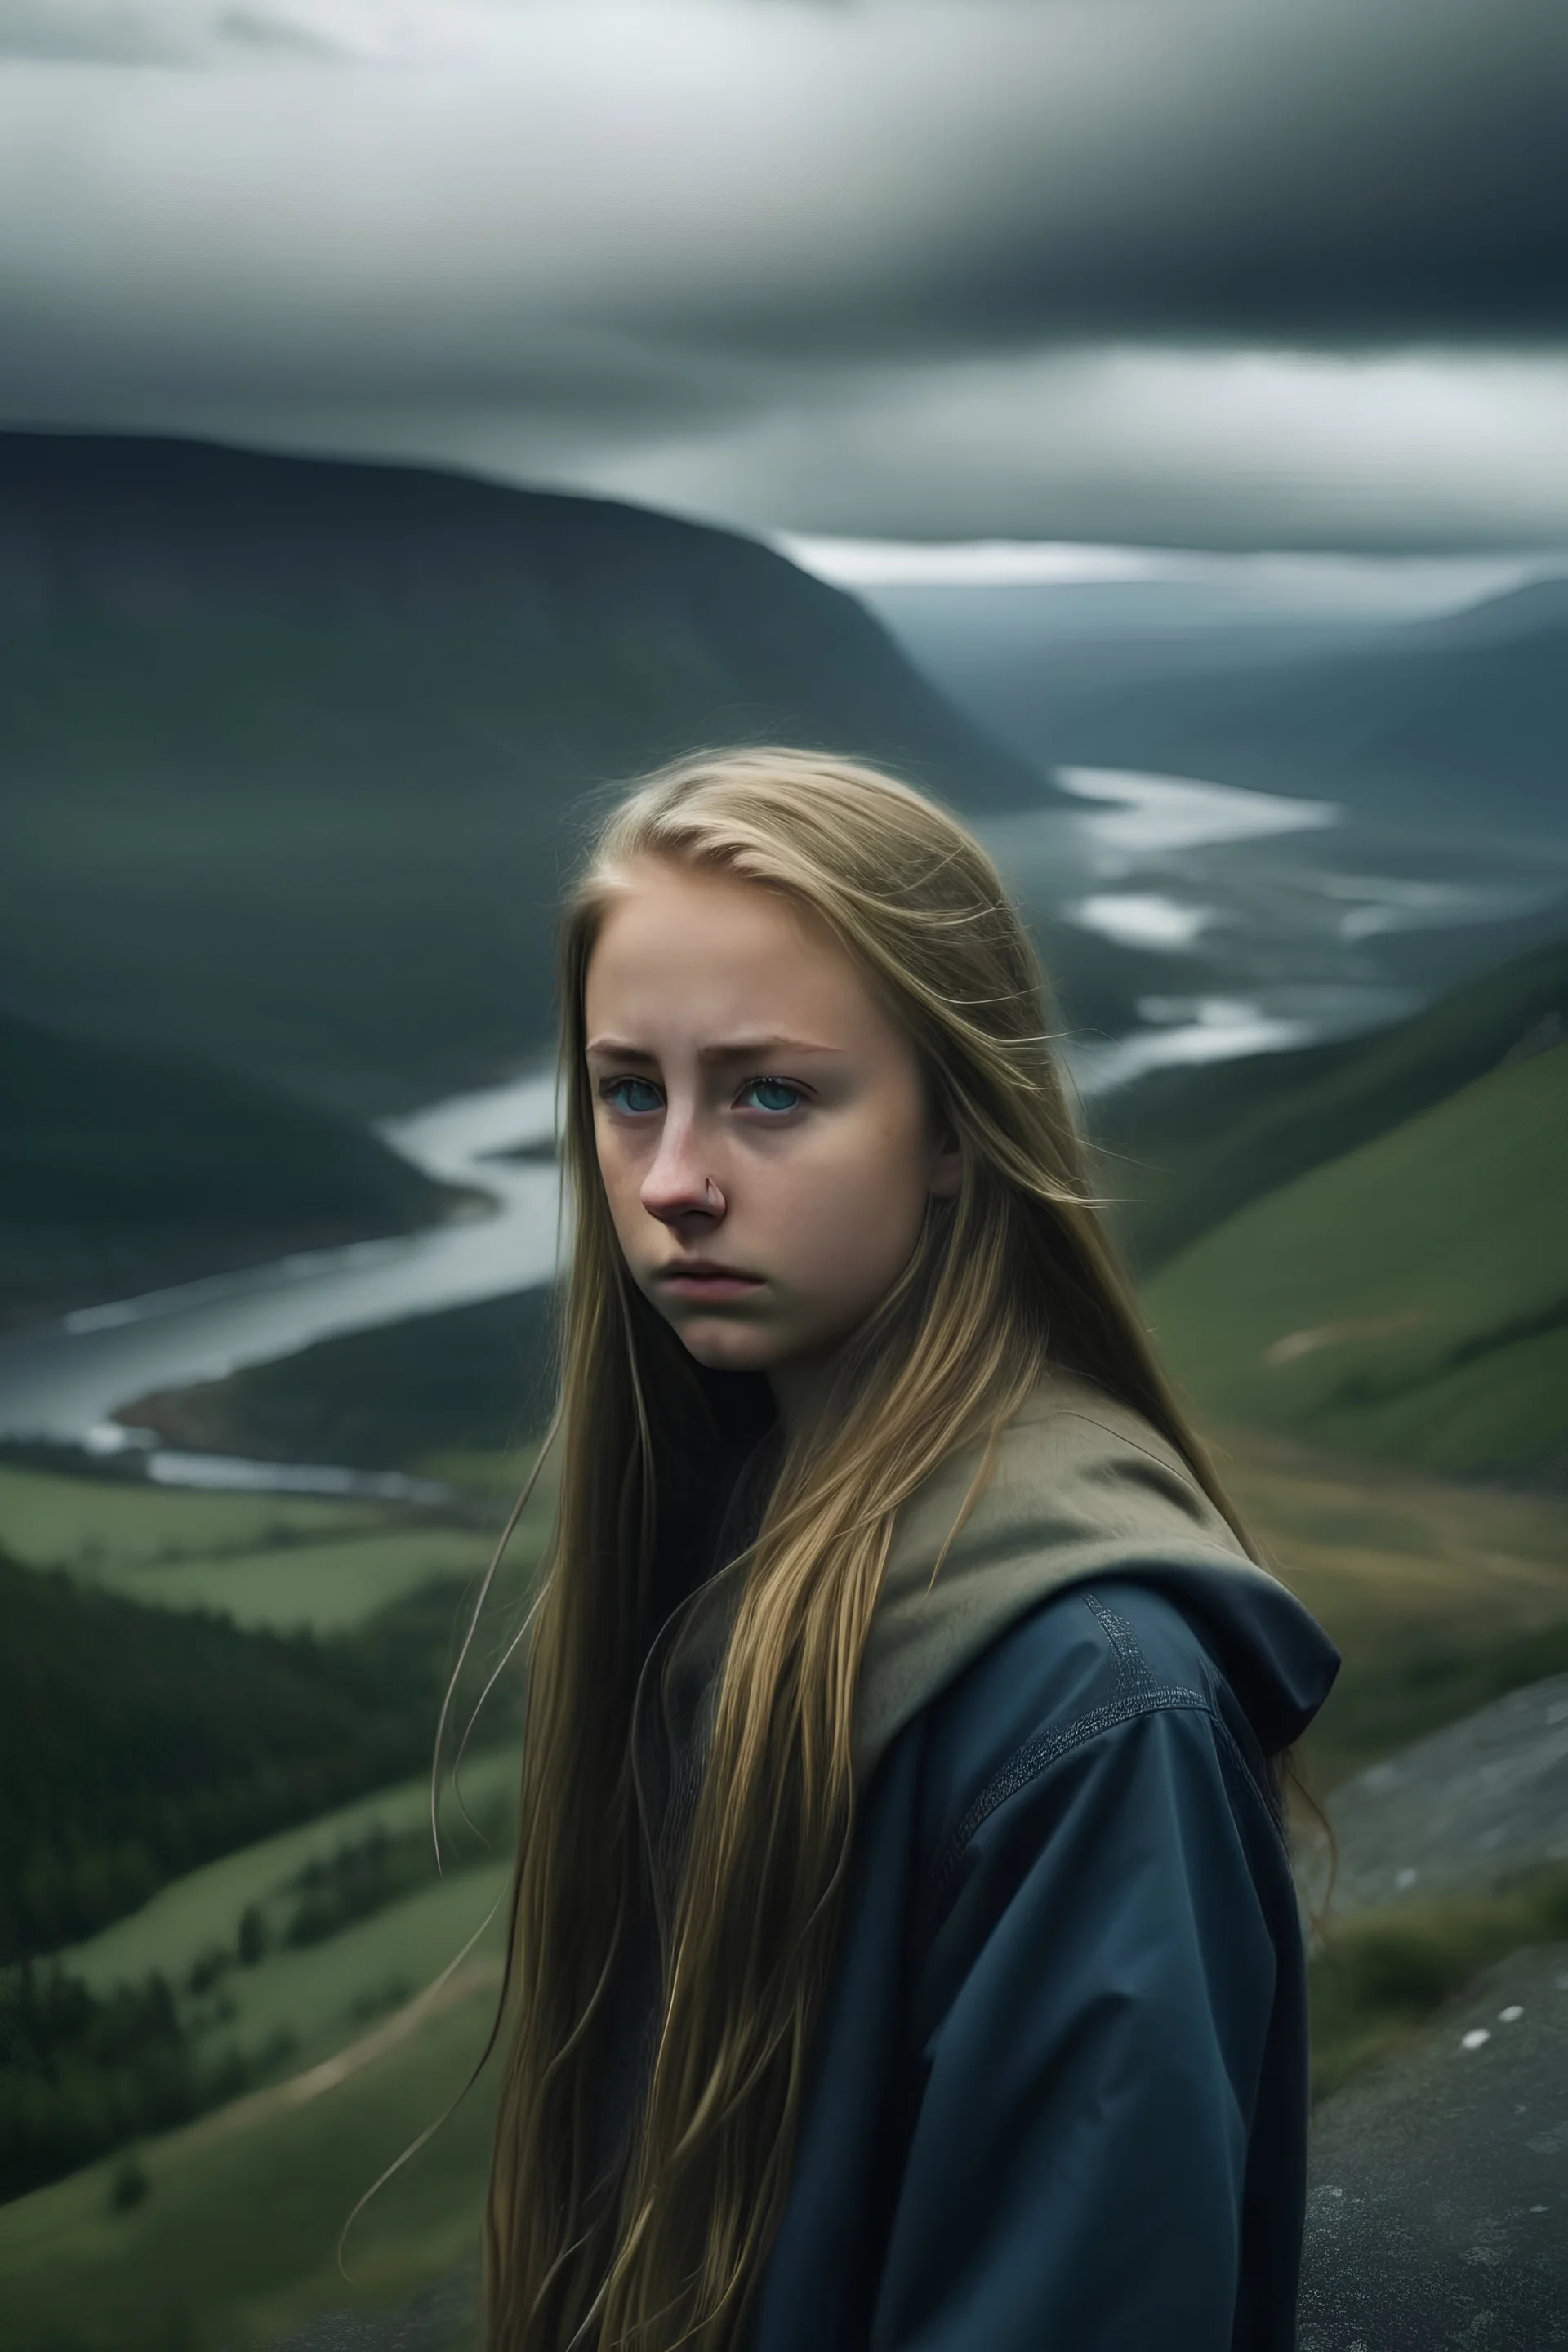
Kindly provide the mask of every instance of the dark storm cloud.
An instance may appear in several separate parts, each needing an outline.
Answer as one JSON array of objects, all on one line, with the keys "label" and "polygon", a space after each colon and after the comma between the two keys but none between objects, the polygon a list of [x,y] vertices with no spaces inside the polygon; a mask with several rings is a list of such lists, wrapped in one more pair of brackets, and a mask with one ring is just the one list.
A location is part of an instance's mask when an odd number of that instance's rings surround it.
[{"label": "dark storm cloud", "polygon": [[1242,5],[1074,3],[989,16],[991,72],[956,71],[950,89],[888,89],[880,121],[866,120],[833,158],[810,154],[828,190],[873,206],[879,184],[897,186],[918,235],[887,239],[867,278],[839,268],[818,248],[818,271],[661,290],[660,319],[763,352],[951,350],[1093,337],[1261,338],[1341,345],[1429,340],[1554,340],[1568,335],[1568,10],[1556,0],[1242,0]]},{"label": "dark storm cloud", "polygon": [[1024,187],[1013,237],[999,236],[958,307],[968,320],[1032,331],[1051,323],[1086,333],[1208,333],[1337,342],[1464,336],[1556,337],[1568,329],[1568,11],[1554,0],[1411,6],[1256,5],[1239,13],[1173,11],[1123,22],[1120,70],[1089,95],[1089,137],[1073,142],[1058,182]]},{"label": "dark storm cloud", "polygon": [[[1538,532],[1568,499],[1550,457],[1568,336],[1568,11],[1556,0],[887,0],[837,8],[781,0],[0,0],[0,405],[13,416],[207,426],[300,442],[447,456],[811,530],[1049,530],[1067,506],[1077,528],[1184,530],[1205,503],[1216,531],[1244,534],[1312,509],[1345,446],[1344,528],[1382,532],[1424,498],[1436,535],[1517,527],[1533,467]],[[1423,422],[1414,432],[1386,402],[1395,365]]]},{"label": "dark storm cloud", "polygon": [[[426,0],[396,11],[350,0],[0,0],[0,44],[34,54],[51,30],[62,54],[184,64],[179,73],[12,68],[4,105],[14,158],[40,130],[48,142],[43,180],[19,187],[3,247],[47,260],[56,200],[79,217],[73,146],[115,236],[110,201],[166,242],[142,257],[153,285],[189,258],[172,239],[171,209],[202,205],[209,248],[268,278],[309,212],[328,253],[417,299],[455,270],[480,297],[504,288],[599,324],[834,354],[1079,335],[1264,334],[1314,340],[1568,332],[1568,10],[1557,0],[898,0],[838,11],[769,0],[520,1],[510,7]],[[257,49],[321,53],[359,69],[323,76],[269,72]],[[301,257],[298,341],[308,352],[320,253]],[[473,319],[474,341],[502,329],[494,310]]]}]

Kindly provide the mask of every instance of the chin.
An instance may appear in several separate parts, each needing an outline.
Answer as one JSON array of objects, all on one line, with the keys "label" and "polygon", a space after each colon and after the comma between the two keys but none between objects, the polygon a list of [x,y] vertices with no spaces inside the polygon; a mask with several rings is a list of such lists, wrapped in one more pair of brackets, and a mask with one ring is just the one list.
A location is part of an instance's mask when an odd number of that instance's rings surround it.
[{"label": "chin", "polygon": [[674,1327],[689,1355],[707,1368],[718,1370],[765,1372],[777,1361],[780,1351],[768,1334],[737,1326],[725,1328],[704,1319],[689,1328]]}]

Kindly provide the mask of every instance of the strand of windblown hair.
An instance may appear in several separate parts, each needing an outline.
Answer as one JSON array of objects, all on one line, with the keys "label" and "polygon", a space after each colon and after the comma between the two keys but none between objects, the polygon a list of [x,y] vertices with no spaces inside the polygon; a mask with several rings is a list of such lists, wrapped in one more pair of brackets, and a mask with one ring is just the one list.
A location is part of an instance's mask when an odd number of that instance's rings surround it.
[{"label": "strand of windblown hair", "polygon": [[437,1874],[442,1873],[438,1822],[438,1780],[441,1748],[457,1684],[472,1644],[483,1608],[506,1549],[541,1474],[546,1457],[561,1426],[563,1408],[558,1404],[529,1478],[510,1513],[484,1576],[439,1711],[432,1763],[430,1816]]},{"label": "strand of windblown hair", "polygon": [[[341,2274],[353,2283],[342,2259],[344,2244],[355,2220],[374,2196],[416,2154],[450,2117],[472,2086],[472,2075],[448,2106],[388,2166],[358,2199],[344,2221],[337,2244],[336,2262]],[[431,2002],[475,1948],[500,1909],[501,1898],[498,1896],[470,1937],[436,1979],[409,2006],[420,2011]]]}]

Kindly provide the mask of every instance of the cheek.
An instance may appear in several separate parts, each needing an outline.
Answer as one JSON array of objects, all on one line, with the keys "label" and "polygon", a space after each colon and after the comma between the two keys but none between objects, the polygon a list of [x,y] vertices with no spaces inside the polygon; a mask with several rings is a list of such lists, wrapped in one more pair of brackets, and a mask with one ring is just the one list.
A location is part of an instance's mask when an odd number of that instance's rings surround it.
[{"label": "cheek", "polygon": [[797,1261],[825,1285],[841,1293],[876,1297],[901,1268],[917,1236],[924,1210],[925,1193],[917,1138],[905,1136],[900,1123],[882,1120],[842,1143],[806,1171],[796,1171],[781,1184],[777,1207],[799,1254]]},{"label": "cheek", "polygon": [[631,1158],[616,1135],[601,1129],[595,1137],[599,1170],[604,1191],[616,1231],[624,1237],[635,1211],[640,1211],[640,1183]]}]

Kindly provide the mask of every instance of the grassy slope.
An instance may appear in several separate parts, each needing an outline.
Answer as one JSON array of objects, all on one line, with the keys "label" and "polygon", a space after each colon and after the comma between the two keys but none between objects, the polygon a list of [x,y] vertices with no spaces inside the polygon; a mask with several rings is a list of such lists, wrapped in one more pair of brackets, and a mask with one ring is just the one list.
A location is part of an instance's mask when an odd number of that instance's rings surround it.
[{"label": "grassy slope", "polygon": [[705,742],[796,739],[885,758],[971,808],[1034,805],[1047,788],[938,697],[862,606],[752,541],[610,502],[533,494],[424,469],[249,454],[189,443],[0,434],[0,509],[12,525],[9,618],[0,653],[0,752],[17,807],[0,883],[11,1003],[89,1033],[195,1052],[357,1110],[394,1110],[490,1077],[543,1038],[549,1024],[554,905],[563,863],[575,857],[585,790]]},{"label": "grassy slope", "polygon": [[156,1608],[79,1586],[58,1570],[45,1575],[0,1559],[0,1950],[8,1958],[43,1950],[123,1914],[190,1866],[415,1769],[429,1748],[458,1608],[457,1601],[411,1594],[359,1633],[326,1641],[238,1629],[219,1616]]},{"label": "grassy slope", "polygon": [[[279,1822],[300,1822],[424,1758],[463,1617],[465,1598],[489,1558],[495,1529],[528,1466],[513,1457],[506,1483],[459,1523],[413,1508],[261,1496],[189,1494],[14,1468],[0,1469],[0,1579],[5,1580],[7,1638],[0,1661],[0,1843],[24,1902],[20,1925],[34,1948],[47,1919],[65,1936],[121,1915],[197,1858],[219,1854]],[[534,1569],[551,1507],[543,1488],[514,1533],[493,1603],[497,1625]],[[489,1631],[475,1652],[474,1673],[488,1672]],[[81,1742],[68,1727],[91,1720],[95,1738]],[[58,1848],[75,1855],[69,1869],[49,1859]],[[164,1633],[165,1612],[178,1614],[179,1631]]]},{"label": "grassy slope", "polygon": [[1487,1073],[1524,1040],[1568,1033],[1568,940],[1531,951],[1462,987],[1411,1020],[1367,1038],[1193,1069],[1158,1072],[1109,1097],[1096,1111],[1104,1190],[1118,1200],[1117,1226],[1139,1265],[1149,1274],[1253,1199],[1390,1130]]},{"label": "grassy slope", "polygon": [[[406,2003],[439,1978],[510,1887],[510,1848],[479,1866],[455,1868],[437,1879],[432,1859],[427,1886],[314,1944],[277,1949],[255,1968],[232,1969],[223,1978],[221,2004],[184,2003],[198,2019],[197,2044],[205,2058],[233,2046],[253,2056],[266,2053],[280,2032],[293,2043],[287,2071],[291,2074],[320,2063],[359,2036],[367,2022]],[[464,1780],[472,1790],[498,1779],[477,1769]],[[516,1780],[516,1761],[508,1756],[500,1779],[509,1786]],[[237,1913],[216,1940],[233,1942]]]},{"label": "grassy slope", "polygon": [[102,1047],[0,1014],[0,1095],[7,1112],[0,1134],[0,1325],[287,1253],[425,1224],[439,1214],[447,1195],[361,1127],[217,1069],[155,1055]]},{"label": "grassy slope", "polygon": [[118,1569],[111,1565],[79,1573],[79,1580],[156,1607],[176,1611],[216,1611],[243,1629],[333,1633],[362,1625],[381,1611],[437,1580],[474,1578],[481,1571],[492,1549],[489,1537],[471,1529],[433,1527],[382,1531],[321,1544],[274,1548],[213,1561],[195,1561],[169,1567]]},{"label": "grassy slope", "polygon": [[[108,1480],[89,1481],[13,1467],[0,1469],[0,1549],[27,1567],[63,1567],[77,1583],[165,1609],[216,1612],[243,1628],[333,1633],[355,1629],[433,1582],[471,1579],[489,1559],[499,1499],[476,1511],[468,1497],[460,1520],[409,1507],[241,1495],[202,1495]],[[550,1505],[542,1486],[515,1533],[508,1555],[509,1571],[529,1568],[539,1553]],[[530,1459],[524,1453],[495,1465],[498,1496],[514,1497],[526,1477]]]},{"label": "grassy slope", "polygon": [[[136,1912],[64,1952],[64,1966],[101,1994],[157,1969],[174,1983],[183,1983],[195,1960],[216,1946],[233,1947],[237,1919],[248,1905],[272,1905],[301,1870],[382,1828],[393,1835],[428,1829],[431,1783],[423,1772],[209,1863],[161,1890]],[[240,2031],[285,2010],[279,1985],[286,1982],[295,2003],[290,2018],[313,2032],[331,2026],[333,1992],[319,1998],[313,1981],[323,1960],[328,1977],[339,1972],[342,1948],[362,1935],[369,1948],[353,1961],[346,1991],[357,1993],[393,1968],[411,1977],[410,1991],[424,1980],[425,1951],[411,1951],[403,1935],[404,1924],[426,1896],[417,1895],[322,1945],[298,1951],[279,1949],[228,1981],[240,2003]],[[515,1787],[518,1762],[511,1748],[488,1751],[465,1761],[461,1789],[470,1811],[483,1808]],[[445,1781],[442,1799],[443,1838],[449,1859],[454,1843],[468,1863],[476,1856],[472,1839],[462,1830]],[[442,1966],[470,1929],[465,1927],[449,1947],[437,1952],[436,1966]],[[440,1895],[432,1862],[430,1890]]]},{"label": "grassy slope", "polygon": [[[398,2186],[371,2207],[350,2248],[356,2291],[334,2269],[336,2236],[356,2196],[459,2092],[489,2028],[500,1949],[499,1919],[485,1929],[451,1991],[423,2017],[408,2009],[459,1954],[509,1884],[508,1854],[480,1864],[447,1800],[443,1808],[449,1874],[357,1925],[302,1951],[275,1945],[257,1967],[230,1969],[221,1981],[222,2005],[184,1993],[179,2008],[205,2061],[236,2046],[255,2057],[284,2032],[292,2040],[280,2082],[137,2152],[151,2191],[132,2212],[112,2213],[109,2190],[121,2159],[110,2159],[0,2210],[0,2308],[30,2346],[119,2352],[233,2344],[268,2336],[321,2304],[397,2299],[444,2274],[470,2247],[487,2161],[492,2078],[485,2082]],[[157,1969],[176,1986],[214,1947],[233,1949],[239,1914],[249,1905],[275,1907],[300,1870],[380,1827],[397,1835],[427,1820],[428,1782],[420,1776],[206,1865],[163,1891],[139,1911],[65,1954],[66,1967],[101,1991]],[[478,1755],[464,1769],[464,1798],[478,1811],[509,1793],[516,1780],[514,1752]]]},{"label": "grassy slope", "polygon": [[84,1478],[8,1465],[0,1467],[0,1549],[29,1565],[97,1573],[108,1568],[128,1570],[141,1564],[163,1567],[244,1555],[310,1538],[329,1539],[401,1524],[405,1514],[390,1504],[248,1493],[206,1493],[142,1485],[120,1477]]},{"label": "grassy slope", "polygon": [[114,2158],[0,2209],[0,2287],[10,2338],[33,2352],[207,2352],[268,2340],[316,2308],[400,2302],[475,2250],[493,2112],[493,2067],[429,2144],[368,2208],[349,2242],[350,2287],[335,2267],[338,2236],[353,2203],[384,2168],[457,2098],[484,2045],[495,2003],[496,1958],[479,1954],[453,1999],[398,2040],[380,2027],[381,2051],[334,2082],[268,2091],[146,2146],[140,2154],[150,2193],[129,2213],[110,2210]]},{"label": "grassy slope", "polygon": [[1568,1468],[1568,1049],[1559,1046],[1480,1079],[1438,1107],[1255,1202],[1166,1267],[1146,1294],[1149,1315],[1178,1373],[1206,1412],[1365,1455],[1384,1456],[1456,1474],[1561,1477]]},{"label": "grassy slope", "polygon": [[[103,1489],[35,1473],[0,1470],[0,1539],[25,1566],[63,1565],[77,1583],[133,1601],[178,1612],[216,1612],[243,1629],[328,1633],[350,1630],[436,1579],[470,1577],[485,1566],[492,1539],[482,1528],[445,1524],[426,1515],[329,1504],[296,1518],[256,1507],[255,1498],[202,1497],[201,1502],[243,1500],[252,1507],[234,1513],[195,1512],[187,1522],[175,1503],[149,1524],[171,1530],[160,1543],[132,1525],[123,1532],[99,1505]],[[123,1486],[110,1491],[139,1503],[147,1490]],[[523,1532],[520,1550],[528,1546],[532,1529]]]},{"label": "grassy slope", "polygon": [[[0,1471],[0,1550],[7,1617],[0,1682],[0,1842],[23,1896],[26,1940],[35,1947],[46,1918],[68,1936],[125,1911],[184,1868],[417,1765],[426,1752],[463,1615],[464,1595],[487,1563],[507,1496],[487,1497],[475,1523],[449,1523],[412,1509],[256,1496],[185,1494],[9,1468]],[[537,1560],[550,1505],[542,1490],[514,1533],[494,1603],[498,1625]],[[482,1677],[491,1635],[484,1633],[473,1665]],[[91,1720],[96,1737],[83,1743],[68,1728]],[[514,1460],[509,1483],[514,1494],[527,1465]],[[59,1849],[76,1857],[68,1868],[49,1859]]]},{"label": "grassy slope", "polygon": [[1302,1598],[1339,1646],[1344,1662],[1329,1697],[1302,1746],[1320,1791],[1513,1689],[1568,1667],[1568,1497],[1553,1493],[1516,1493],[1464,1485],[1387,1466],[1355,1465],[1238,1429],[1220,1454],[1221,1469],[1277,1573]]}]

